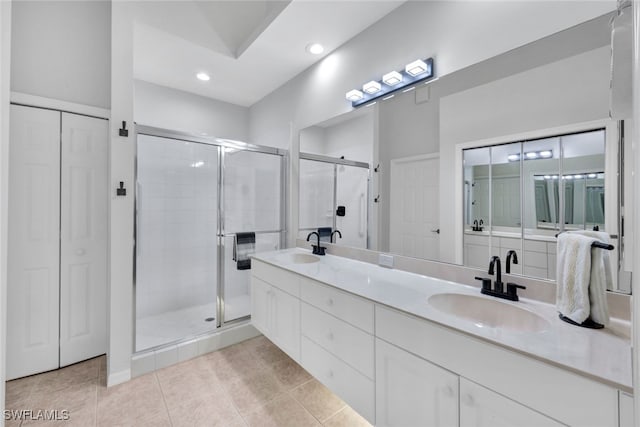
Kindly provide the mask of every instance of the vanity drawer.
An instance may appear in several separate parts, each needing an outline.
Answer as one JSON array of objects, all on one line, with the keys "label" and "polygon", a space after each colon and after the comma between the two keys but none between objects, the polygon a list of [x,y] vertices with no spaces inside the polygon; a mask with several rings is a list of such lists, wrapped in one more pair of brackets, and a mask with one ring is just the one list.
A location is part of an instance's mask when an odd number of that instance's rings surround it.
[{"label": "vanity drawer", "polygon": [[370,379],[374,379],[374,340],[373,336],[308,304],[302,303],[301,329],[303,335],[307,337]]},{"label": "vanity drawer", "polygon": [[309,279],[301,277],[301,285],[300,294],[302,300],[373,335],[374,327],[374,304],[366,299],[352,295],[329,286],[324,285]]},{"label": "vanity drawer", "polygon": [[296,274],[260,261],[252,259],[251,275],[294,296],[299,297],[300,295],[300,281],[301,277]]},{"label": "vanity drawer", "polygon": [[584,377],[525,356],[496,345],[490,344],[425,320],[381,306],[376,304],[376,336],[431,362],[494,391],[565,424],[573,426],[618,426],[618,399],[617,390]]},{"label": "vanity drawer", "polygon": [[484,245],[488,246],[489,244],[489,236],[485,235],[465,234],[464,237],[464,244]]},{"label": "vanity drawer", "polygon": [[357,412],[375,426],[375,383],[307,338],[303,336],[301,350],[301,365],[319,381],[341,398]]},{"label": "vanity drawer", "polygon": [[525,251],[529,251],[545,253],[547,252],[547,242],[543,241],[525,239],[524,244],[524,249]]}]

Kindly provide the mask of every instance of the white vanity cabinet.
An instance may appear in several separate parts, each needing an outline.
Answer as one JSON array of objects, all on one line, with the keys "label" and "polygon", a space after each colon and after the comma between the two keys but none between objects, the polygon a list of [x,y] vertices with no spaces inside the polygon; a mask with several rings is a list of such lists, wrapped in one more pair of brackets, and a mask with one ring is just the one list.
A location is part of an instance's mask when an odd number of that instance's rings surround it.
[{"label": "white vanity cabinet", "polygon": [[378,427],[389,426],[425,426],[442,427],[458,425],[458,385],[459,379],[457,375],[424,360],[380,339],[376,339],[376,419]]},{"label": "white vanity cabinet", "polygon": [[297,295],[299,291],[299,280],[297,276],[279,269],[260,263],[254,263],[254,273],[251,278],[252,312],[252,322],[254,326],[293,359],[299,363],[300,357],[300,302]]},{"label": "white vanity cabinet", "polygon": [[500,426],[509,427],[560,427],[562,424],[514,401],[466,379],[460,377],[460,427],[496,427]]},{"label": "white vanity cabinet", "polygon": [[405,312],[259,260],[254,258],[252,270],[252,319],[255,327],[299,363],[305,369],[370,422],[379,426],[475,426],[479,427],[510,426],[536,426],[625,427],[633,423],[632,398],[612,387],[579,374],[432,321]]}]

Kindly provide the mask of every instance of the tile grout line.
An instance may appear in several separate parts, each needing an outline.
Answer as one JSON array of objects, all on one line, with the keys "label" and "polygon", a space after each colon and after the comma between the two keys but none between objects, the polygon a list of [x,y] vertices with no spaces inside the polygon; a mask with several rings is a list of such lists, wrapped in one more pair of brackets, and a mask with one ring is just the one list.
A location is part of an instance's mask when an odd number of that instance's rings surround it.
[{"label": "tile grout line", "polygon": [[169,409],[168,411],[168,406],[166,400],[165,393],[163,389],[162,385],[155,371],[154,370],[153,375],[158,386],[160,390],[163,402],[168,419],[171,426],[175,425],[174,424]]}]

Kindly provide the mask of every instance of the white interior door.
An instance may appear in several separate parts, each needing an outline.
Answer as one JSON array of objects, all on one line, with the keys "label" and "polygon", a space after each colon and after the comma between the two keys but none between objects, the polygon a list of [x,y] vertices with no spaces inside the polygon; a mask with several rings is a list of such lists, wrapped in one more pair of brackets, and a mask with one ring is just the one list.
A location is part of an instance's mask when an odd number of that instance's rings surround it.
[{"label": "white interior door", "polygon": [[391,161],[390,182],[391,193],[390,202],[390,252],[402,255],[426,259],[439,260],[439,158],[436,154],[402,159],[395,159]]},{"label": "white interior door", "polygon": [[107,206],[108,194],[107,169],[108,147],[108,121],[74,114],[62,113],[61,154],[61,228],[60,251],[60,367],[106,353],[107,247]]},{"label": "white interior door", "polygon": [[8,263],[7,314],[7,380],[58,368],[59,330],[59,253],[60,199],[60,112],[12,105],[10,111],[11,124],[10,135]]}]

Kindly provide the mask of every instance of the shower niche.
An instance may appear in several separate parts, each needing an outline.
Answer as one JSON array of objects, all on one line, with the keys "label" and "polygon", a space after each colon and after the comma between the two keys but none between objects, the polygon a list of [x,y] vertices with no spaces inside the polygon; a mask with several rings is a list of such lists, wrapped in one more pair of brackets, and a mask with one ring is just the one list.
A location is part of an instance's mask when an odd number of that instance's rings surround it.
[{"label": "shower niche", "polygon": [[[262,147],[231,140],[199,136],[138,125],[136,151],[135,226],[135,351],[139,352],[214,332],[230,324],[245,320],[250,316],[250,292],[248,263],[239,260],[254,251],[276,250],[282,247],[284,236],[283,202],[284,162],[285,151],[269,147]],[[237,235],[243,236],[237,247]]]}]

